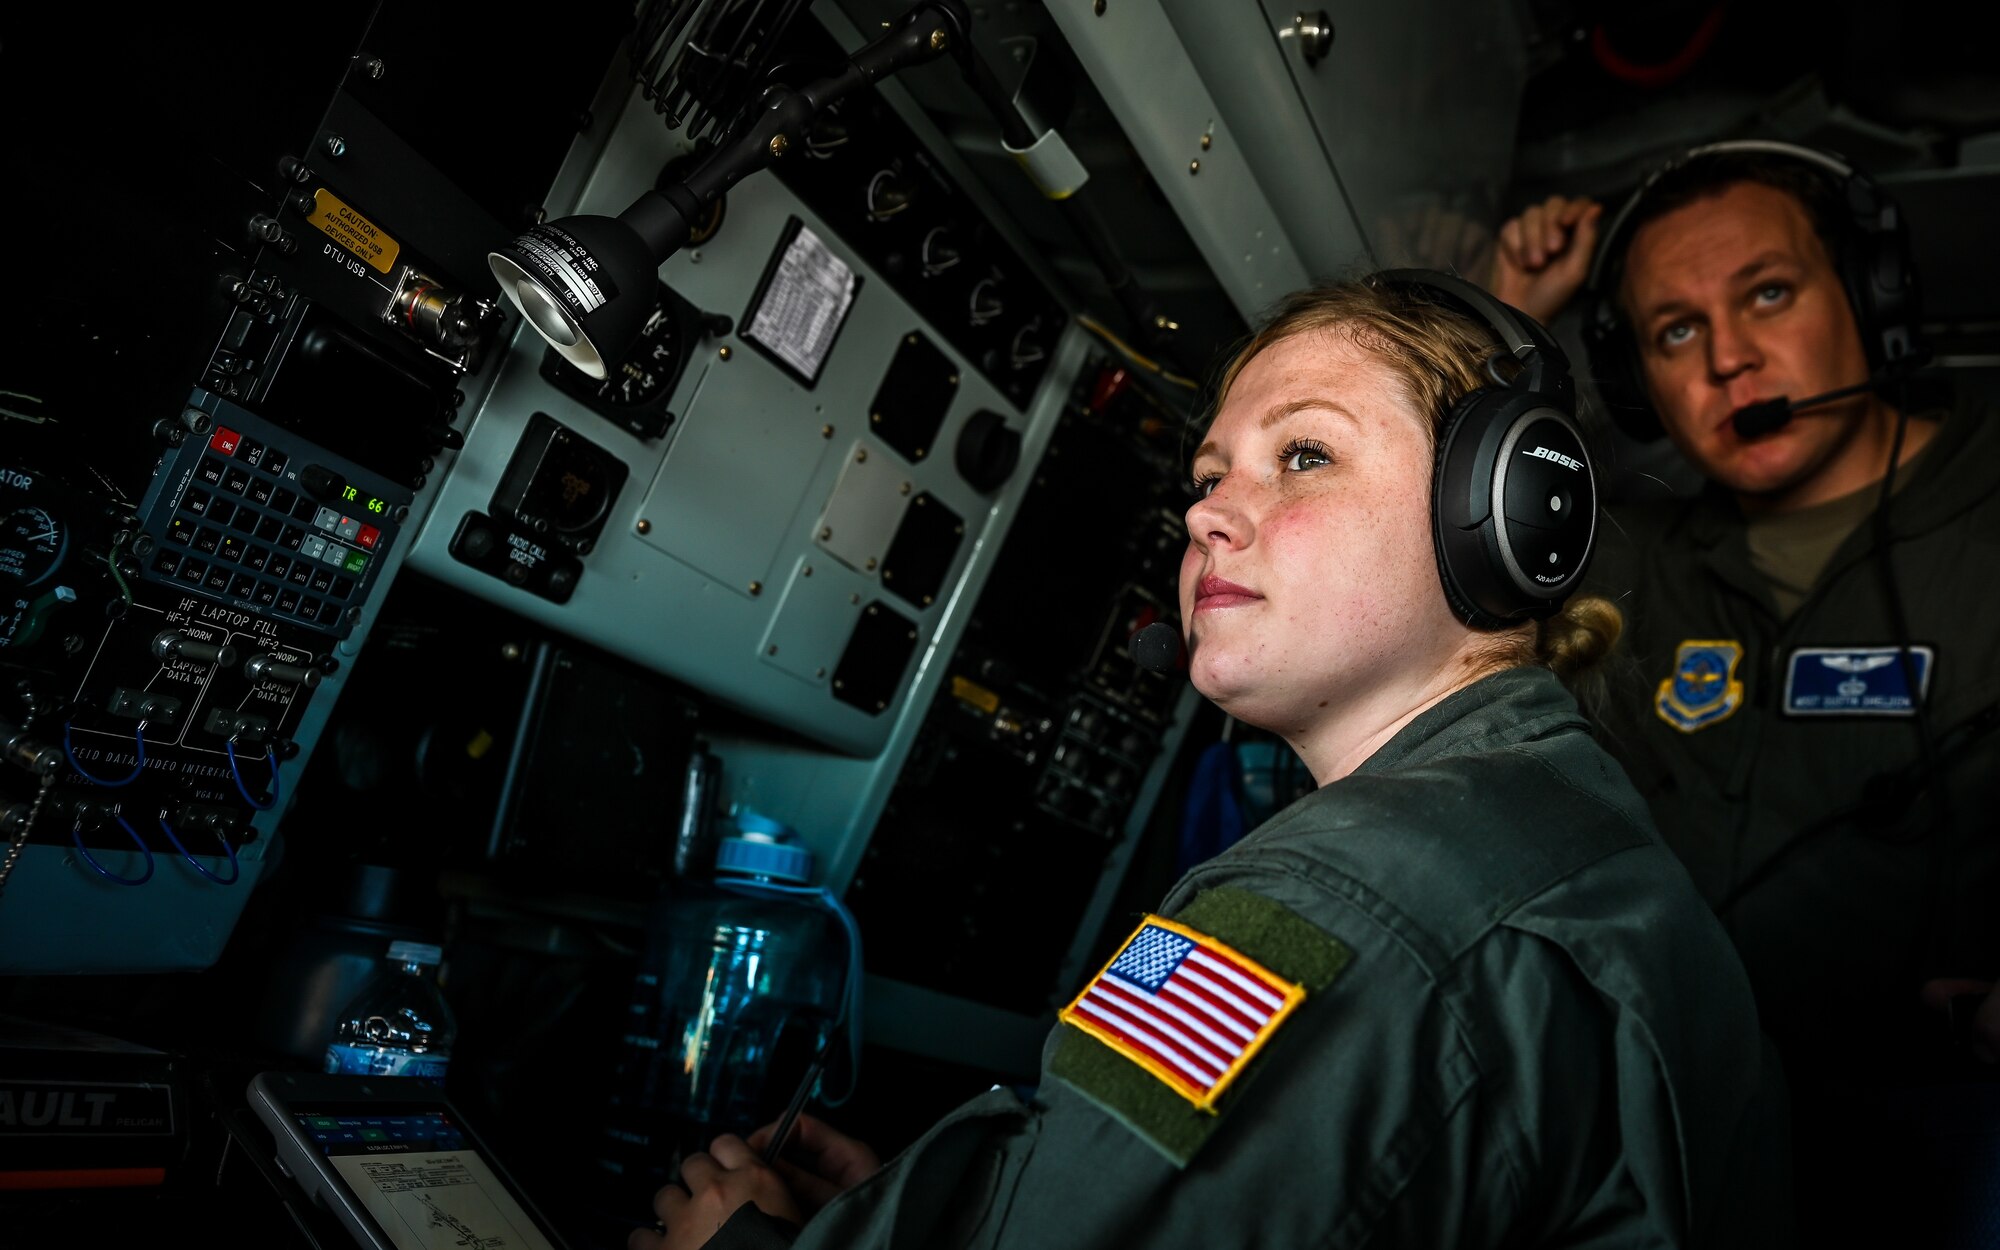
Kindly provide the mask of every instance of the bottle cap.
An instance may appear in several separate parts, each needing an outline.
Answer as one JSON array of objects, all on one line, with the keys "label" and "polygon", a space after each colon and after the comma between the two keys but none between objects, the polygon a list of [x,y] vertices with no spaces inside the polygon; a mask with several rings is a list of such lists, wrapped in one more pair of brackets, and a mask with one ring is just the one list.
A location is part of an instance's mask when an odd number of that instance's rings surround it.
[{"label": "bottle cap", "polygon": [[441,962],[442,953],[441,946],[405,941],[396,941],[391,944],[388,953],[388,960],[399,963],[412,962],[422,965],[435,965]]},{"label": "bottle cap", "polygon": [[812,851],[795,844],[796,832],[770,818],[739,805],[733,814],[741,835],[722,839],[717,848],[715,868],[718,873],[732,873],[802,884],[810,880],[814,859]]}]

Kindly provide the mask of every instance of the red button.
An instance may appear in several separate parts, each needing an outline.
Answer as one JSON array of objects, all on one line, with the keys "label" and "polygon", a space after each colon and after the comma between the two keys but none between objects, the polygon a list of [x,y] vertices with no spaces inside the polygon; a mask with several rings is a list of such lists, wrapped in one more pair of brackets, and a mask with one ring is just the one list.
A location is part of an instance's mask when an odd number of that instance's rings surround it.
[{"label": "red button", "polygon": [[373,550],[377,544],[380,534],[379,528],[363,525],[360,529],[354,540],[358,545],[366,549]]},{"label": "red button", "polygon": [[240,434],[233,430],[218,426],[210,441],[210,448],[226,456],[233,456],[241,440]]}]

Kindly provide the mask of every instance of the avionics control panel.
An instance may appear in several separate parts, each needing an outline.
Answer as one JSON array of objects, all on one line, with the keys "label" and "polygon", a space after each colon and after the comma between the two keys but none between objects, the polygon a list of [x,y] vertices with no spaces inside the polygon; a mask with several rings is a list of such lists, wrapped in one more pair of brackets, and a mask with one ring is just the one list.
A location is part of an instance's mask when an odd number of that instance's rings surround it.
[{"label": "avionics control panel", "polygon": [[181,416],[182,442],[163,459],[142,507],[142,537],[135,545],[148,580],[173,584],[235,607],[346,638],[360,618],[360,607],[373,587],[377,564],[395,542],[414,495],[410,491],[322,449],[306,447],[297,436],[210,392],[195,390]]}]

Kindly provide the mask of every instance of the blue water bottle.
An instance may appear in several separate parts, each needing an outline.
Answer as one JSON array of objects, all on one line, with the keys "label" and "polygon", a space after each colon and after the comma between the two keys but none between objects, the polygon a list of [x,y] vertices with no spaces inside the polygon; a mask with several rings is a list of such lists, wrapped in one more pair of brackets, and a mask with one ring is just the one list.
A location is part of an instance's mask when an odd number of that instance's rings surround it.
[{"label": "blue water bottle", "polygon": [[677,1166],[679,1158],[724,1132],[745,1134],[778,1117],[817,1058],[835,1057],[819,1088],[822,1103],[837,1105],[852,1091],[858,1054],[860,949],[857,928],[832,892],[810,885],[814,857],[785,825],[739,807],[732,815],[734,833],[717,841],[712,879],[680,883],[652,909],[647,947],[635,983],[600,1164],[615,1175],[650,1184]]}]

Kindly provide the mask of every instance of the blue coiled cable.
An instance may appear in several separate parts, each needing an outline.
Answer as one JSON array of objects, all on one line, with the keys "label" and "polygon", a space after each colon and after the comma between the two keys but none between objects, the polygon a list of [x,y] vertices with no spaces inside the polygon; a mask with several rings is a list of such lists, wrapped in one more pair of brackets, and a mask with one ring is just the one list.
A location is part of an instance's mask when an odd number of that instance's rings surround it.
[{"label": "blue coiled cable", "polygon": [[120,812],[114,816],[117,822],[128,834],[145,857],[146,865],[144,873],[136,877],[126,877],[113,873],[96,860],[84,846],[81,839],[81,820],[76,821],[72,829],[72,839],[78,853],[86,864],[108,880],[121,885],[134,886],[145,884],[154,873],[154,858],[150,849]]},{"label": "blue coiled cable", "polygon": [[137,763],[131,773],[119,780],[108,780],[97,777],[85,770],[75,756],[71,743],[71,722],[64,721],[63,744],[66,759],[74,771],[86,780],[103,787],[114,788],[130,784],[140,776],[145,766],[144,731],[147,722],[141,719],[134,734],[137,745]]},{"label": "blue coiled cable", "polygon": [[162,831],[169,841],[200,874],[216,884],[226,886],[235,884],[241,874],[240,865],[233,846],[225,835],[217,834],[228,860],[232,871],[229,877],[223,878],[208,869],[193,856],[176,836],[164,815],[157,818]]}]

